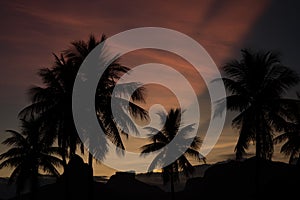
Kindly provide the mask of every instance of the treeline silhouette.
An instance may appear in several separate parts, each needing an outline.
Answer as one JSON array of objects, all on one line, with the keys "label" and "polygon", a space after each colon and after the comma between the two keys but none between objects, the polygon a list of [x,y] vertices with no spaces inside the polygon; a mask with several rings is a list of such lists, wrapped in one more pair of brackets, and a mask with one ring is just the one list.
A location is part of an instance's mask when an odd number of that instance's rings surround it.
[{"label": "treeline silhouette", "polygon": [[[29,93],[31,103],[19,112],[18,117],[21,122],[20,131],[6,130],[11,136],[3,141],[3,145],[7,145],[11,148],[0,155],[0,169],[7,167],[13,168],[9,181],[17,185],[17,195],[20,199],[24,186],[29,187],[34,200],[38,189],[38,177],[41,173],[55,176],[65,195],[63,199],[72,199],[79,197],[93,199],[93,185],[91,177],[93,177],[93,155],[84,151],[84,146],[77,133],[72,116],[72,92],[75,79],[80,66],[89,53],[99,44],[107,39],[103,34],[99,40],[93,35],[86,41],[81,40],[72,42],[70,47],[62,51],[60,55],[53,54],[54,60],[52,67],[40,69],[37,75],[42,79],[43,86],[34,86],[30,88]],[[219,106],[215,114],[221,114],[225,108],[238,114],[232,119],[232,127],[239,129],[239,137],[235,149],[237,163],[243,160],[251,142],[255,143],[256,151],[256,161],[271,161],[274,150],[274,144],[282,144],[281,153],[290,157],[289,161],[290,165],[296,163],[300,165],[299,157],[300,151],[300,106],[299,95],[295,98],[289,98],[285,95],[298,84],[300,79],[297,73],[282,63],[279,55],[271,51],[254,51],[250,49],[241,49],[241,59],[235,59],[221,67],[223,78],[215,81],[223,81],[228,93],[227,97],[217,102]],[[95,109],[99,123],[108,138],[118,147],[125,150],[121,135],[128,136],[128,132],[139,133],[128,114],[143,120],[149,120],[148,112],[135,103],[140,102],[145,102],[145,88],[135,82],[118,85],[118,94],[113,93],[116,84],[122,75],[131,70],[116,60],[104,72],[98,84],[95,97]],[[149,137],[150,144],[141,147],[141,155],[146,155],[164,147],[177,135],[185,135],[193,130],[193,123],[184,127],[180,127],[181,113],[181,108],[173,108],[167,113],[159,113],[167,119],[162,130],[155,130],[155,127],[147,127],[146,131],[158,133]],[[171,183],[171,197],[175,200],[174,182],[179,181],[178,173],[183,170],[187,176],[193,174],[193,167],[188,158],[192,158],[205,163],[206,159],[199,152],[201,139],[196,137],[177,160],[162,169],[163,183]],[[81,173],[87,174],[80,179],[86,188],[86,196],[74,195],[81,188],[74,183]],[[165,152],[153,160],[149,170],[154,170],[163,156],[173,156]],[[119,119],[115,119],[110,106],[112,99],[117,102]],[[102,144],[101,148],[96,153],[104,158],[107,151],[106,144]],[[79,150],[83,155],[88,155],[88,165],[84,164],[81,157],[76,154]],[[260,167],[264,165],[256,162],[256,178],[261,174]],[[130,104],[122,96],[127,94],[132,94]],[[62,167],[64,172],[60,175],[58,167]],[[73,163],[78,163],[77,167],[71,167]],[[259,185],[260,181],[258,177],[255,184]],[[77,169],[76,174],[71,171]],[[124,107],[128,104],[129,108]]]}]

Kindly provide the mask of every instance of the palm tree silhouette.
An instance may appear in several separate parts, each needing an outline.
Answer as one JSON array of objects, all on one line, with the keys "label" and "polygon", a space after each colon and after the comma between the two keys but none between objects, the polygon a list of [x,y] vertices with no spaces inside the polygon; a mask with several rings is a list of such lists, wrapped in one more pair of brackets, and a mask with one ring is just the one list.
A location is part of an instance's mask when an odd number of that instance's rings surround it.
[{"label": "palm tree silhouette", "polygon": [[[28,91],[31,98],[31,104],[20,111],[19,116],[21,118],[30,118],[32,114],[36,114],[40,115],[44,125],[48,127],[48,131],[47,135],[52,137],[53,140],[57,139],[59,147],[61,147],[64,151],[62,157],[65,168],[67,162],[66,157],[75,154],[77,147],[81,142],[77,134],[72,115],[72,103],[71,105],[73,83],[75,79],[78,68],[72,61],[67,59],[62,55],[59,57],[53,53],[55,61],[52,68],[46,68],[40,69],[38,74],[41,78],[44,86],[34,86]],[[69,155],[66,154],[69,148]],[[81,146],[82,151],[83,153],[83,146]]]},{"label": "palm tree silhouette", "polygon": [[[69,155],[75,154],[79,143],[83,154],[83,146],[79,138],[73,121],[72,110],[72,95],[73,85],[78,71],[82,63],[86,57],[99,43],[104,41],[106,38],[103,34],[100,41],[91,34],[87,42],[81,40],[72,42],[70,47],[62,53],[60,57],[54,54],[55,60],[54,66],[50,69],[42,69],[39,73],[46,87],[33,87],[31,90],[32,104],[27,107],[20,112],[20,117],[29,116],[32,112],[44,115],[46,120],[46,124],[53,127],[54,132],[57,137],[59,146],[66,150],[69,149]],[[114,61],[104,72],[100,80],[97,88],[95,101],[96,107],[96,112],[98,116],[100,125],[106,134],[116,146],[125,149],[121,138],[121,134],[127,135],[129,131],[138,132],[133,121],[127,116],[130,114],[141,119],[147,119],[148,115],[146,111],[133,102],[137,101],[144,102],[144,96],[145,90],[137,82],[120,84],[116,89],[116,84],[122,75],[130,70],[130,69],[118,63],[118,61]],[[119,117],[117,120],[113,117],[111,107],[112,97],[119,107],[118,112]],[[132,93],[131,100],[129,103],[129,107],[127,108],[128,101],[121,96]],[[89,154],[88,164],[92,167],[92,160],[93,156]],[[118,94],[114,96],[112,95],[115,88]],[[63,158],[65,165],[66,163],[65,154]]]},{"label": "palm tree silhouette", "polygon": [[164,165],[164,159],[167,155],[173,157],[173,155],[179,153],[173,151],[179,151],[180,155],[175,161],[162,168],[162,176],[164,185],[170,181],[171,187],[172,200],[175,198],[174,182],[179,181],[179,172],[182,170],[187,177],[193,173],[194,169],[188,158],[193,158],[199,161],[205,161],[205,157],[202,156],[198,151],[201,145],[201,141],[199,137],[191,138],[186,137],[190,132],[194,130],[193,124],[182,126],[181,121],[181,109],[177,108],[178,109],[171,109],[166,116],[165,112],[158,113],[163,122],[165,118],[165,123],[162,130],[158,130],[154,127],[146,127],[145,129],[150,132],[150,139],[152,143],[145,145],[141,147],[141,155],[146,156],[150,153],[157,151],[169,144],[175,137],[179,137],[179,143],[176,147],[176,150],[173,149],[168,152],[162,152],[154,159],[149,168],[149,171],[153,171],[158,165]]},{"label": "palm tree silhouette", "polygon": [[[245,153],[251,141],[255,142],[256,150],[256,158],[271,159],[273,152],[273,135],[276,130],[281,130],[283,125],[283,115],[289,114],[280,112],[282,108],[283,95],[291,88],[299,82],[299,77],[295,72],[282,64],[278,54],[269,51],[253,52],[248,49],[241,49],[242,56],[241,60],[233,60],[222,67],[224,74],[223,82],[230,95],[226,96],[227,105],[227,109],[238,113],[236,117],[232,120],[232,126],[239,129],[239,137],[235,149],[237,159],[241,159]],[[224,105],[225,101],[223,99],[218,102],[220,106],[216,113],[221,112],[225,107]]]},{"label": "palm tree silhouette", "polygon": [[[133,121],[127,116],[130,114],[143,120],[148,120],[148,112],[133,102],[145,102],[144,98],[145,94],[145,88],[140,86],[140,84],[135,82],[127,83],[123,83],[116,86],[116,84],[122,75],[130,70],[128,67],[121,65],[117,60],[112,62],[108,68],[104,72],[100,80],[99,81],[96,93],[96,112],[98,116],[100,125],[105,132],[106,135],[110,137],[111,141],[118,147],[124,150],[125,149],[121,137],[121,133],[128,137],[129,130],[139,134]],[[88,55],[97,45],[106,40],[104,33],[98,41],[92,33],[87,42],[81,40],[70,43],[73,45],[69,49],[65,50],[66,57],[70,59],[79,67]],[[112,100],[114,104],[114,109],[118,110],[118,116],[113,116],[111,106]],[[130,102],[122,98],[122,95],[131,94],[132,101]],[[89,153],[88,163],[92,167],[93,154]],[[117,94],[113,94],[114,88]],[[129,103],[129,107],[125,106]]]},{"label": "palm tree silhouette", "polygon": [[21,133],[13,130],[8,130],[6,131],[12,135],[1,143],[12,147],[5,152],[0,155],[0,160],[3,160],[0,165],[0,170],[4,167],[9,167],[14,168],[11,174],[9,179],[9,183],[15,182],[17,187],[17,194],[19,197],[21,193],[25,186],[29,180],[30,189],[33,195],[33,198],[35,198],[35,194],[38,188],[38,180],[39,172],[44,171],[42,172],[59,177],[59,172],[56,167],[62,166],[62,160],[56,156],[61,155],[61,148],[52,146],[52,142],[44,133],[44,127],[43,127],[40,119],[31,118],[30,120],[21,120],[22,123],[21,128]]},{"label": "palm tree silhouette", "polygon": [[274,143],[276,144],[280,143],[285,142],[281,147],[281,148],[280,152],[284,154],[285,156],[289,156],[289,163],[293,163],[297,158],[297,165],[300,165],[300,111],[300,97],[298,93],[298,99],[292,100],[289,101],[285,109],[287,109],[288,113],[290,114],[289,116],[290,120],[286,122],[283,133],[274,138]]}]

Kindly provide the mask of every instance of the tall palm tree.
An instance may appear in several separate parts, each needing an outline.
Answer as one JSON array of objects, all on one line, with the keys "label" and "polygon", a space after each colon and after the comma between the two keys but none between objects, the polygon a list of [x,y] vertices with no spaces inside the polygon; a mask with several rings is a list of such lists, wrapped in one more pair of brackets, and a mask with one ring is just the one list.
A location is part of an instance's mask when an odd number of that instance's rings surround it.
[{"label": "tall palm tree", "polygon": [[[78,68],[71,60],[67,60],[62,54],[59,58],[57,55],[53,54],[55,60],[52,68],[46,68],[40,69],[38,74],[41,78],[44,86],[34,86],[28,91],[31,98],[31,104],[20,111],[19,116],[21,118],[30,118],[32,114],[37,114],[41,116],[41,121],[42,119],[45,127],[47,125],[49,132],[46,134],[54,140],[58,138],[58,145],[64,150],[62,155],[64,166],[65,167],[67,162],[65,158],[76,153],[77,146],[81,143],[76,131],[72,116],[72,90]],[[69,150],[69,156],[65,153]]]},{"label": "tall palm tree", "polygon": [[[124,150],[125,149],[121,137],[121,133],[128,137],[129,130],[137,134],[139,133],[133,121],[127,116],[130,114],[142,120],[148,120],[148,113],[134,102],[144,102],[145,88],[138,83],[134,82],[115,85],[121,76],[128,72],[131,69],[122,65],[117,60],[112,62],[108,68],[104,72],[100,80],[99,81],[96,93],[96,112],[98,116],[100,125],[105,132],[106,135],[110,137],[111,141],[118,147]],[[94,35],[91,34],[87,42],[81,40],[73,42],[71,47],[64,51],[66,57],[74,62],[76,66],[80,66],[84,60],[95,47],[106,39],[106,35],[102,35],[100,40],[97,40]],[[118,112],[118,116],[113,116],[113,113],[111,109],[111,104],[113,100],[114,107]],[[131,99],[133,100],[129,102],[122,97],[128,94],[132,94]],[[92,166],[93,155],[89,153],[88,164]],[[112,93],[115,89],[116,93]]]},{"label": "tall palm tree", "polygon": [[[222,67],[224,74],[223,82],[230,95],[226,96],[227,105],[227,109],[238,113],[236,117],[232,120],[232,126],[239,129],[239,137],[235,149],[237,159],[241,159],[248,148],[251,141],[255,142],[256,150],[256,158],[271,159],[273,152],[273,136],[275,131],[281,131],[285,121],[284,118],[288,113],[282,112],[284,103],[284,94],[299,82],[299,77],[295,72],[281,63],[279,55],[269,51],[253,52],[248,49],[241,49],[242,57],[240,60],[233,60]],[[225,102],[223,98],[219,103],[220,106],[217,112],[221,112],[224,107]]]},{"label": "tall palm tree", "polygon": [[24,188],[27,181],[29,181],[30,185],[30,189],[34,195],[38,187],[38,179],[39,173],[42,172],[59,177],[59,172],[56,167],[60,167],[63,161],[56,156],[61,154],[61,148],[52,146],[52,142],[43,132],[44,128],[42,125],[41,120],[33,118],[29,120],[21,120],[22,124],[21,129],[21,133],[13,130],[8,130],[6,131],[12,135],[3,141],[2,144],[9,145],[10,149],[0,155],[0,160],[3,160],[0,165],[0,170],[4,167],[9,167],[14,168],[11,174],[9,179],[9,183],[15,182],[17,187],[17,195],[19,196]]},{"label": "tall palm tree", "polygon": [[182,126],[181,121],[181,109],[177,108],[178,109],[171,109],[167,114],[167,115],[163,112],[159,114],[163,122],[165,118],[165,123],[162,130],[158,130],[154,127],[146,127],[145,129],[150,132],[150,137],[151,143],[145,145],[141,147],[141,155],[146,156],[153,152],[157,151],[165,147],[176,137],[179,137],[179,144],[176,144],[176,149],[171,149],[168,153],[168,151],[160,153],[153,161],[149,167],[149,171],[153,170],[159,165],[163,165],[166,157],[168,156],[172,157],[176,154],[180,155],[175,161],[162,168],[162,176],[164,185],[170,181],[171,187],[172,200],[174,197],[174,182],[179,181],[179,172],[183,171],[187,177],[193,173],[194,169],[188,158],[193,158],[199,161],[205,161],[205,157],[202,156],[198,151],[201,145],[201,141],[199,137],[192,138],[192,140],[186,136],[194,130],[193,124]]},{"label": "tall palm tree", "polygon": [[[78,144],[79,144],[83,153],[83,146],[79,138],[73,121],[72,112],[72,92],[75,79],[78,71],[83,61],[90,52],[101,42],[105,40],[104,34],[99,41],[91,34],[87,42],[82,40],[76,41],[71,43],[71,47],[64,51],[60,57],[54,55],[55,59],[54,66],[50,69],[42,69],[39,74],[42,78],[45,87],[35,87],[31,88],[32,104],[21,111],[20,116],[27,116],[31,113],[43,113],[47,124],[55,129],[55,137],[58,136],[58,144],[64,149],[69,149],[69,155],[75,154]],[[129,113],[144,120],[148,118],[147,112],[133,102],[137,101],[144,102],[144,88],[137,83],[130,83],[120,84],[116,87],[117,82],[123,74],[129,71],[129,69],[115,61],[105,71],[99,82],[96,93],[96,112],[98,116],[100,125],[106,134],[118,147],[125,149],[121,138],[121,134],[127,135],[129,131],[138,132],[134,124],[128,116]],[[123,127],[117,126],[116,120],[113,116],[111,108],[111,101],[113,97],[117,103],[119,113],[118,124]],[[128,101],[121,96],[134,92],[129,103],[129,107],[127,108]],[[88,164],[92,166],[93,155],[89,154]],[[116,92],[116,96],[112,96],[114,88]],[[65,155],[63,159],[66,163]]]},{"label": "tall palm tree", "polygon": [[300,96],[298,94],[298,99],[296,100],[290,100],[290,101],[287,106],[288,111],[290,114],[289,118],[290,117],[289,121],[286,122],[283,133],[274,138],[274,143],[276,144],[280,143],[285,142],[281,147],[281,148],[280,152],[284,154],[285,156],[289,156],[289,163],[293,163],[297,158],[297,165],[299,165],[300,163],[300,99],[299,101]]}]

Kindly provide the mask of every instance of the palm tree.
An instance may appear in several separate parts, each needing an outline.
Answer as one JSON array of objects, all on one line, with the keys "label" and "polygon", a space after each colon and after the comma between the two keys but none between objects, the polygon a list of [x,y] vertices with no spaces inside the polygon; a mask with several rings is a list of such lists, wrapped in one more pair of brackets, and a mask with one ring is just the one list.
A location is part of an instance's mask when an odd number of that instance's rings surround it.
[{"label": "palm tree", "polygon": [[161,153],[154,159],[149,168],[149,171],[153,171],[158,165],[164,165],[164,161],[166,157],[173,157],[175,153],[180,156],[171,163],[162,168],[162,176],[164,185],[170,181],[171,187],[172,200],[174,197],[174,182],[179,181],[179,172],[182,170],[187,177],[193,173],[194,169],[188,158],[193,158],[199,161],[205,161],[205,159],[198,151],[201,145],[201,141],[199,137],[192,138],[187,138],[187,135],[194,130],[193,124],[182,126],[181,121],[181,109],[177,108],[178,109],[171,109],[167,115],[163,112],[159,114],[162,120],[165,119],[165,123],[162,130],[158,130],[154,127],[146,127],[145,129],[150,132],[150,139],[152,143],[145,145],[141,147],[141,155],[146,156],[165,147],[175,138],[175,136],[180,138],[179,143],[176,147],[176,149],[171,149],[168,151],[164,151]]},{"label": "palm tree", "polygon": [[[112,62],[108,68],[104,72],[98,84],[96,95],[96,112],[98,116],[100,125],[105,132],[106,135],[110,137],[111,141],[118,147],[124,150],[125,149],[120,135],[123,134],[127,137],[130,130],[138,135],[138,131],[133,121],[127,116],[130,114],[141,120],[148,120],[148,112],[133,102],[145,102],[144,98],[145,88],[140,86],[140,84],[135,82],[127,83],[116,85],[117,82],[123,74],[127,73],[130,69],[128,67],[121,65],[117,60]],[[69,49],[65,50],[66,57],[72,60],[76,66],[80,66],[84,60],[95,47],[106,39],[106,35],[102,35],[101,39],[97,40],[94,35],[90,35],[89,40],[86,42],[82,40],[72,42],[72,45]],[[118,111],[118,116],[113,116],[111,108],[111,102],[113,101],[116,110]],[[123,98],[126,94],[131,94],[132,101],[129,102]],[[88,164],[92,166],[93,155],[89,153]],[[114,89],[116,92],[113,96]],[[128,103],[130,107],[126,107]]]},{"label": "palm tree", "polygon": [[[299,81],[298,75],[292,70],[285,66],[281,63],[279,55],[269,51],[253,52],[248,49],[241,49],[242,56],[241,60],[233,60],[222,67],[224,74],[223,82],[230,95],[226,96],[227,109],[238,113],[236,117],[232,120],[232,126],[239,129],[239,137],[235,149],[237,159],[241,159],[248,148],[250,141],[255,142],[256,148],[256,158],[271,159],[273,152],[273,136],[275,131],[281,131],[285,122],[284,117],[289,113],[282,112],[285,99],[282,97],[289,89],[296,85]],[[224,107],[225,102],[223,98],[219,103],[219,108],[216,112],[221,112]]]},{"label": "palm tree", "polygon": [[[32,114],[36,114],[40,115],[44,125],[48,127],[48,131],[47,135],[53,139],[53,140],[58,139],[58,144],[64,151],[62,157],[65,168],[67,162],[65,158],[76,153],[77,145],[81,144],[81,143],[76,131],[72,116],[72,89],[78,68],[72,61],[68,60],[62,55],[59,57],[53,53],[55,59],[53,67],[40,69],[38,74],[41,78],[44,86],[34,86],[30,88],[29,93],[32,103],[19,112],[19,118],[30,118]],[[69,155],[65,154],[69,148]]]},{"label": "palm tree", "polygon": [[[52,126],[55,131],[53,137],[57,137],[59,146],[66,150],[69,149],[69,155],[75,154],[78,145],[80,144],[82,153],[83,153],[83,146],[79,138],[73,121],[72,110],[72,95],[73,85],[79,68],[86,57],[100,42],[104,41],[106,37],[103,35],[99,42],[92,34],[87,42],[81,40],[70,43],[72,46],[63,52],[59,57],[54,54],[55,60],[54,66],[50,69],[42,69],[39,74],[42,78],[45,87],[33,87],[31,90],[32,104],[21,111],[20,116],[22,117],[30,115],[32,112],[44,115],[46,120],[45,122],[48,126]],[[121,134],[127,135],[129,131],[138,132],[134,124],[128,116],[129,113],[144,120],[148,118],[147,112],[133,102],[137,101],[144,102],[144,88],[137,83],[133,83],[119,84],[116,88],[116,83],[123,74],[130,70],[116,61],[109,66],[100,79],[96,93],[96,112],[98,116],[100,126],[104,129],[107,136],[109,136],[113,143],[123,149],[125,148],[121,139]],[[117,103],[119,113],[118,124],[123,126],[119,128],[110,108],[112,97]],[[127,100],[123,99],[122,95],[130,94],[133,90],[132,100],[129,104],[129,107],[126,111]],[[88,164],[92,167],[92,155],[89,154]],[[112,96],[114,88],[117,92],[116,96]],[[66,163],[65,154],[63,158],[65,165]]]},{"label": "palm tree", "polygon": [[44,133],[44,128],[42,125],[41,120],[32,118],[29,120],[21,120],[22,123],[21,128],[21,133],[13,130],[8,130],[6,131],[12,135],[1,143],[3,144],[11,146],[11,148],[5,152],[0,155],[0,160],[3,160],[0,165],[0,170],[4,167],[9,167],[14,168],[11,174],[9,179],[9,183],[15,182],[17,187],[17,194],[19,197],[27,181],[29,181],[30,185],[30,189],[35,197],[35,193],[38,187],[38,180],[39,172],[44,171],[42,172],[59,177],[59,172],[56,167],[60,167],[62,164],[62,160],[55,156],[61,154],[61,148],[52,146],[52,143],[49,139]]},{"label": "palm tree", "polygon": [[300,97],[298,94],[298,99],[296,100],[290,100],[287,105],[288,112],[290,113],[290,118],[288,122],[287,120],[283,133],[274,138],[274,143],[276,144],[280,143],[285,142],[281,147],[281,148],[280,152],[284,154],[285,156],[289,156],[289,163],[293,163],[297,158],[297,165],[299,165],[300,163],[300,111],[300,103],[299,99]]}]

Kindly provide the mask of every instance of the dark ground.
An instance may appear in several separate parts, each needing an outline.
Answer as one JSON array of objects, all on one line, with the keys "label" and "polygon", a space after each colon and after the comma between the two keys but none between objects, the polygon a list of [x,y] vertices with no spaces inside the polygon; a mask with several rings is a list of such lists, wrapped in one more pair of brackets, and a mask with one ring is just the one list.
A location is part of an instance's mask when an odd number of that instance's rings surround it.
[{"label": "dark ground", "polygon": [[[187,181],[185,187],[182,191],[176,192],[175,199],[202,199],[206,198],[215,199],[289,199],[299,199],[300,181],[300,169],[295,165],[285,164],[287,163],[259,160],[253,157],[242,161],[230,161],[226,163],[214,164],[207,169],[203,177],[191,178]],[[95,199],[113,199],[166,200],[171,200],[171,195],[156,186],[150,185],[136,179],[134,174],[122,173],[117,173],[110,178],[106,183],[92,181],[89,187],[89,177],[78,174],[78,170],[84,171],[88,174],[88,170],[83,168],[87,165],[80,165],[77,169],[73,168],[73,171],[68,174],[69,178],[65,175],[56,183],[46,185],[40,188],[36,195],[37,199],[46,200],[64,200],[68,195],[70,199],[88,199],[88,197]],[[22,200],[32,199],[31,194],[22,195]],[[68,181],[69,188],[66,186]]]}]

